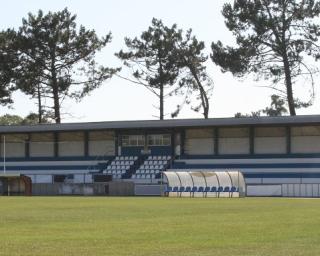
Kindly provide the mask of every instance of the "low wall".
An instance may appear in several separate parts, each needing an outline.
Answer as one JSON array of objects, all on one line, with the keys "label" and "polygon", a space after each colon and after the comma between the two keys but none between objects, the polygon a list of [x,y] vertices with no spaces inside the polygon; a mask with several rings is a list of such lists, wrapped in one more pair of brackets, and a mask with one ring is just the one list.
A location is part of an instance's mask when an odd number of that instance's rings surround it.
[{"label": "low wall", "polygon": [[162,191],[163,191],[162,185],[150,185],[136,184],[135,187],[135,192],[134,190],[135,195],[140,196],[160,196]]},{"label": "low wall", "polygon": [[275,185],[247,185],[247,191],[246,189],[247,195],[248,196],[269,196],[267,197],[274,196],[282,196],[282,185],[277,184]]},{"label": "low wall", "polygon": [[54,184],[49,183],[33,184],[32,189],[32,195],[46,196],[63,195],[76,195],[95,196],[93,195],[102,196],[130,196],[134,195],[134,183],[130,182],[108,182],[104,183],[82,184],[74,184],[56,183],[52,183]]},{"label": "low wall", "polygon": [[263,196],[270,197],[274,196],[281,197],[320,197],[320,185],[319,183],[316,183],[312,184],[281,184],[253,185],[247,185],[247,191],[246,195],[249,196]]}]

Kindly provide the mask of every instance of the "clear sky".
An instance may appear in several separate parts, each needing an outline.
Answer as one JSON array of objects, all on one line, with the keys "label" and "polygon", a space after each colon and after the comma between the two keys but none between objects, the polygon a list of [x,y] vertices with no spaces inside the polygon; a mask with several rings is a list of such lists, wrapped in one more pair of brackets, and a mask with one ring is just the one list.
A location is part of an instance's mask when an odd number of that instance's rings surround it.
[{"label": "clear sky", "polygon": [[[220,40],[227,44],[233,44],[234,40],[231,33],[226,29],[221,12],[222,6],[228,0],[160,0],[66,0],[45,1],[41,0],[14,0],[6,1],[2,0],[0,20],[0,29],[5,29],[9,27],[18,28],[21,24],[21,20],[29,12],[35,13],[41,8],[44,12],[61,10],[66,7],[73,13],[77,15],[77,23],[91,29],[95,29],[98,35],[102,36],[111,31],[113,35],[113,40],[98,56],[99,63],[107,66],[116,67],[121,66],[121,62],[113,54],[125,48],[123,38],[138,36],[150,25],[152,17],[161,18],[167,27],[176,22],[180,28],[185,29],[192,28],[199,40],[205,41],[207,53],[210,53],[210,46],[212,41]],[[144,87],[132,84],[119,78],[115,77],[104,83],[101,87],[93,92],[79,103],[70,100],[63,103],[63,112],[68,112],[72,115],[65,115],[62,121],[67,122],[101,121],[108,120],[126,120],[157,119],[158,111],[154,106],[158,106],[158,100]],[[270,85],[269,81],[255,81],[250,78],[244,78],[240,80],[227,73],[223,74],[209,59],[207,63],[209,73],[214,82],[213,94],[210,100],[210,117],[224,117],[233,116],[237,112],[248,113],[266,107],[270,102],[270,96],[274,91],[264,87]],[[13,109],[2,108],[1,114],[7,113],[23,115],[27,115],[30,111],[36,111],[36,107],[33,101],[21,93],[15,93]],[[317,95],[313,106],[304,110],[298,110],[298,114],[320,114],[319,96]],[[172,97],[165,105],[166,118],[170,118],[170,113],[181,99]],[[201,118],[202,114],[193,112],[187,105],[178,118]],[[295,94],[303,94],[301,89],[296,89]],[[299,84],[300,88],[304,88],[305,84]]]}]

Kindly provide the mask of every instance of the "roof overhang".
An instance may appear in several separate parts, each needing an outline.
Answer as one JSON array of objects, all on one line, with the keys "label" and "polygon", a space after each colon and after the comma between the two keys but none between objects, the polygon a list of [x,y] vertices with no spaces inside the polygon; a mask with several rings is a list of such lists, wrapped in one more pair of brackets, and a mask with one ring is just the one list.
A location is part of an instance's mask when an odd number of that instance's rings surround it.
[{"label": "roof overhang", "polygon": [[159,120],[120,121],[93,122],[79,123],[46,124],[31,125],[11,126],[0,126],[0,133],[15,133],[38,132],[72,131],[99,130],[117,130],[140,129],[164,129],[185,128],[208,127],[225,127],[248,126],[269,126],[292,125],[309,125],[320,124],[320,115],[303,115],[299,116],[264,117],[226,118],[195,119],[181,119]]}]

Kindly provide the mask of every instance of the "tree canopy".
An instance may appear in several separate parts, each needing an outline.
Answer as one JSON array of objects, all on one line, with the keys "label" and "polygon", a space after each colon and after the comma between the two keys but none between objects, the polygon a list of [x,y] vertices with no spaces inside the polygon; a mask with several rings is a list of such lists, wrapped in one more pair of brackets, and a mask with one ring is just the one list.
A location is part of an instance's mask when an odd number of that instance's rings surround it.
[{"label": "tree canopy", "polygon": [[[125,43],[129,51],[121,51],[115,55],[125,62],[123,64],[132,69],[132,74],[135,83],[143,85],[156,95],[159,99],[160,120],[164,119],[164,104],[165,98],[178,90],[178,87],[174,87],[175,84],[179,75],[179,69],[174,59],[173,49],[174,49],[175,42],[181,38],[181,32],[176,30],[176,25],[174,25],[170,28],[164,25],[161,20],[158,20],[154,18],[151,25],[147,31],[142,32],[140,38],[137,37],[133,39],[125,38]],[[169,92],[165,92],[166,88],[170,90]]]},{"label": "tree canopy", "polygon": [[[209,101],[213,87],[213,82],[206,70],[206,66],[205,64],[208,58],[208,56],[204,53],[205,45],[203,41],[199,41],[193,34],[190,28],[184,35],[181,29],[181,40],[176,42],[174,51],[175,55],[174,61],[177,62],[180,69],[179,82],[180,86],[183,90],[182,91],[185,96],[185,102],[189,103],[198,104],[195,106],[191,106],[192,109],[197,112],[202,108],[204,118],[209,118]],[[176,113],[180,112],[180,106],[178,106]],[[196,94],[196,99],[192,99],[192,95]],[[200,103],[196,102],[200,101]]]},{"label": "tree canopy", "polygon": [[160,119],[164,119],[164,106],[165,98],[175,95],[182,95],[184,99],[183,103],[178,105],[176,110],[172,114],[172,118],[178,115],[184,103],[191,104],[192,102],[191,97],[197,92],[196,100],[200,100],[200,104],[191,108],[197,112],[202,107],[204,117],[208,119],[209,107],[209,96],[213,84],[206,71],[205,63],[208,57],[203,52],[205,46],[203,42],[198,40],[192,34],[191,29],[184,35],[182,30],[175,24],[170,27],[164,25],[162,21],[157,19],[153,18],[151,26],[141,34],[140,38],[129,39],[125,37],[125,43],[129,51],[121,51],[116,54],[123,61],[125,65],[132,69],[132,75],[134,80],[129,79],[130,81],[145,86],[159,98]]},{"label": "tree canopy", "polygon": [[[0,116],[0,125],[24,125],[37,124],[38,122],[38,115],[35,113],[31,113],[25,117],[22,117],[18,115],[15,115],[7,114]],[[43,123],[50,123],[50,120],[44,117],[43,119]]]},{"label": "tree canopy", "polygon": [[0,32],[0,105],[7,105],[13,103],[11,96],[12,92],[17,89],[14,84],[15,80],[15,69],[19,62],[16,51],[14,46],[16,39],[16,33],[12,30],[8,29],[8,30]]},{"label": "tree canopy", "polygon": [[54,119],[57,123],[61,123],[61,107],[64,99],[69,97],[79,100],[101,85],[103,81],[110,78],[118,70],[98,65],[95,60],[95,54],[108,44],[111,40],[111,33],[100,39],[96,34],[94,30],[89,30],[81,25],[77,30],[76,15],[72,15],[67,9],[61,11],[44,14],[40,9],[37,15],[29,13],[27,18],[23,19],[23,23],[17,34],[17,48],[19,55],[19,64],[17,78],[17,86],[24,92],[30,95],[38,100],[39,114],[40,123],[42,117],[46,110],[42,104],[49,102],[50,107],[53,111]]},{"label": "tree canopy", "polygon": [[233,4],[228,3],[224,5],[222,13],[224,17],[227,28],[232,32],[236,39],[237,46],[224,46],[221,41],[212,44],[212,57],[213,62],[220,66],[224,72],[229,71],[235,75],[240,77],[252,73],[257,75],[257,78],[271,79],[274,87],[282,84],[286,85],[284,89],[277,87],[277,90],[284,93],[286,97],[291,116],[296,114],[296,105],[307,106],[310,104],[299,104],[300,100],[294,96],[294,85],[298,83],[300,79],[309,79],[311,86],[311,97],[313,97],[314,75],[318,70],[311,62],[320,59],[320,46],[318,42],[320,35],[320,24],[314,19],[320,16],[320,2],[312,0],[301,1],[291,0],[235,0]]}]

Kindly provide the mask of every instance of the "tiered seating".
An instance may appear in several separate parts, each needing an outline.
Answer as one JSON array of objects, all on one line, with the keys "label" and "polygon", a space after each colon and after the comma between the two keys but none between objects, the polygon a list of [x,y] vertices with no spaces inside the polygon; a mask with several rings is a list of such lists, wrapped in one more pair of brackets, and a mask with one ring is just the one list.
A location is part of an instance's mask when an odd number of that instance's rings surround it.
[{"label": "tiered seating", "polygon": [[139,168],[136,172],[136,173],[132,175],[132,178],[137,179],[153,179],[160,178],[161,172],[165,170],[166,170],[169,165],[171,160],[171,156],[148,156],[148,157]]},{"label": "tiered seating", "polygon": [[134,166],[138,159],[138,157],[136,156],[117,156],[111,163],[111,164],[107,166],[107,168],[103,173],[111,175],[115,179],[119,179],[123,178],[127,175],[128,177],[128,175]]}]

